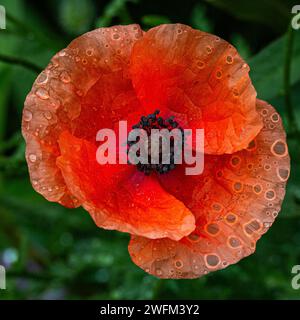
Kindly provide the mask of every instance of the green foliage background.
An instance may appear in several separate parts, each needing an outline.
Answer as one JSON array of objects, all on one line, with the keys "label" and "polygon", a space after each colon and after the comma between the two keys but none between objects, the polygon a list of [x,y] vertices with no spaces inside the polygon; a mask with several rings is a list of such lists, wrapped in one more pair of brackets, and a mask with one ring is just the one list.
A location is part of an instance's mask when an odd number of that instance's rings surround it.
[{"label": "green foliage background", "polygon": [[[7,290],[0,290],[0,299],[153,299],[162,298],[175,299],[182,298],[205,299],[211,298],[222,299],[232,298],[300,299],[300,291],[291,288],[292,266],[300,263],[300,170],[299,166],[300,150],[299,144],[300,110],[300,31],[290,30],[291,10],[296,1],[267,0],[237,1],[232,0],[180,1],[112,0],[108,1],[76,0],[33,1],[17,0],[0,0],[0,5],[4,5],[7,11],[7,30],[0,30],[0,264],[7,266]],[[31,188],[24,156],[24,142],[20,134],[20,122],[24,99],[37,75],[34,70],[45,67],[52,56],[78,35],[94,28],[116,24],[127,24],[132,22],[140,23],[145,30],[160,23],[181,22],[218,35],[233,43],[251,67],[251,76],[260,98],[266,99],[275,106],[282,116],[288,133],[290,150],[292,158],[292,172],[283,208],[277,220],[269,231],[258,243],[256,253],[235,265],[196,280],[160,280],[144,273],[132,263],[127,251],[129,236],[122,233],[98,229],[83,209],[69,210],[59,205],[47,202]]]}]

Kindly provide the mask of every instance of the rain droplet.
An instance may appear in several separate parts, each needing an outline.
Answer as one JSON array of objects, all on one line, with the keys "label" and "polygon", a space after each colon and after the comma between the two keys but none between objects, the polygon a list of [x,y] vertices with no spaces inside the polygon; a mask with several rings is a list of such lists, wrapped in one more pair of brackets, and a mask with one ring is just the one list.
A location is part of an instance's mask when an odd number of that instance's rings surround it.
[{"label": "rain droplet", "polygon": [[49,94],[47,90],[43,88],[39,88],[36,92],[36,96],[43,100],[47,100],[49,98]]},{"label": "rain droplet", "polygon": [[114,33],[116,34],[113,34],[112,38],[115,40],[116,40],[120,39],[120,35],[118,33]]},{"label": "rain droplet", "polygon": [[58,55],[62,57],[66,55],[66,52],[63,50],[59,52]]},{"label": "rain droplet", "polygon": [[205,63],[202,61],[198,61],[197,66],[201,69],[203,69],[205,67]]},{"label": "rain droplet", "polygon": [[52,119],[52,115],[50,111],[46,111],[44,114],[44,116],[47,120],[51,120]]},{"label": "rain droplet", "polygon": [[33,117],[31,112],[27,110],[25,110],[23,116],[24,121],[27,121],[28,122],[32,120],[32,116]]},{"label": "rain droplet", "polygon": [[228,64],[232,64],[233,63],[233,59],[232,56],[227,56],[226,59],[226,63]]},{"label": "rain droplet", "polygon": [[212,48],[209,46],[207,46],[206,49],[207,53],[210,54],[212,53]]},{"label": "rain droplet", "polygon": [[162,271],[161,269],[156,269],[156,274],[159,276],[161,276],[163,272]]},{"label": "rain droplet", "polygon": [[222,77],[222,72],[221,71],[217,71],[216,74],[216,78],[219,79]]},{"label": "rain droplet", "polygon": [[92,56],[93,54],[93,49],[88,49],[87,48],[86,53],[88,56]]},{"label": "rain droplet", "polygon": [[30,154],[29,156],[29,160],[33,163],[37,160],[37,156],[34,154]]},{"label": "rain droplet", "polygon": [[60,75],[60,80],[65,83],[69,83],[71,80],[71,78],[69,74],[65,71],[63,71]]},{"label": "rain droplet", "polygon": [[48,80],[48,75],[44,73],[42,73],[38,76],[37,81],[37,83],[42,84],[46,83]]}]

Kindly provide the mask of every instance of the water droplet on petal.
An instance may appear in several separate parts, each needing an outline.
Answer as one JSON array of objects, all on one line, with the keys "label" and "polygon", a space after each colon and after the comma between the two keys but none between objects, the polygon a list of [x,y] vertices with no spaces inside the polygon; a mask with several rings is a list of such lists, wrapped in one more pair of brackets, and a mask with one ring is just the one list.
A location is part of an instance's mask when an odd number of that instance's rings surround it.
[{"label": "water droplet on petal", "polygon": [[232,64],[233,63],[233,59],[232,56],[227,56],[226,59],[226,63],[228,64]]},{"label": "water droplet on petal", "polygon": [[212,53],[212,47],[208,46],[206,48],[207,53],[210,54]]},{"label": "water droplet on petal", "polygon": [[114,35],[112,36],[113,40],[117,40],[120,39],[120,35],[118,33],[114,33],[116,34],[112,34]]},{"label": "water droplet on petal", "polygon": [[161,276],[163,272],[162,271],[161,269],[156,269],[156,274],[159,276]]},{"label": "water droplet on petal", "polygon": [[42,84],[46,83],[48,80],[48,76],[47,74],[43,72],[43,73],[40,74],[37,79],[37,83]]},{"label": "water droplet on petal", "polygon": [[30,154],[29,156],[29,160],[33,163],[36,162],[37,158],[38,157],[34,154]]},{"label": "water droplet on petal", "polygon": [[23,114],[23,118],[25,122],[26,121],[28,122],[32,120],[32,116],[33,117],[31,112],[27,110],[25,110]]},{"label": "water droplet on petal", "polygon": [[44,114],[44,116],[47,120],[51,120],[52,119],[52,115],[50,111],[46,111]]},{"label": "water droplet on petal", "polygon": [[222,77],[222,72],[221,71],[217,71],[216,74],[216,78],[219,79]]},{"label": "water droplet on petal", "polygon": [[63,71],[60,75],[60,80],[65,83],[69,83],[71,81],[71,77],[69,75],[66,71]]},{"label": "water droplet on petal", "polygon": [[93,49],[88,49],[87,48],[86,53],[88,56],[92,56],[93,54]]},{"label": "water droplet on petal", "polygon": [[36,96],[43,100],[47,100],[49,98],[49,94],[47,90],[43,88],[39,88],[36,92]]},{"label": "water droplet on petal", "polygon": [[62,57],[66,55],[66,52],[63,50],[59,52],[58,55]]}]

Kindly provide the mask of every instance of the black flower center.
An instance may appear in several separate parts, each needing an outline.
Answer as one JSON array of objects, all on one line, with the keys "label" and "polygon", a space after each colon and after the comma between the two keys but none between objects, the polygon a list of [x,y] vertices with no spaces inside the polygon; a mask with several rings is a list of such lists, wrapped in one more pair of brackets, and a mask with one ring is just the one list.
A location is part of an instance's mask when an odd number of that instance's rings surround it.
[{"label": "black flower center", "polygon": [[[136,165],[138,170],[145,173],[145,175],[150,175],[152,171],[156,171],[160,174],[164,174],[170,171],[175,168],[175,152],[182,151],[184,143],[184,130],[179,126],[178,122],[174,120],[174,116],[165,119],[159,115],[160,111],[156,110],[151,114],[144,116],[140,117],[140,122],[132,126],[132,129],[143,129],[147,136],[147,142],[148,156],[147,163],[143,162],[138,162]],[[164,160],[163,150],[165,152],[162,146],[163,142],[162,138],[158,139],[159,143],[153,143],[154,139],[152,141],[151,136],[155,132],[151,129],[157,129],[159,130],[166,129],[170,132],[175,129],[179,129],[177,131],[181,137],[179,140],[174,139],[174,136],[170,135],[169,145],[167,157],[169,160],[167,164]],[[154,149],[158,154],[159,163],[152,163],[151,158],[151,150]],[[139,137],[134,141],[127,141],[127,145],[128,147],[127,152],[129,152],[130,147],[139,142],[141,138]],[[137,155],[139,156],[141,152],[137,151]],[[144,145],[141,142],[140,145]],[[131,164],[130,161],[127,163]]]}]

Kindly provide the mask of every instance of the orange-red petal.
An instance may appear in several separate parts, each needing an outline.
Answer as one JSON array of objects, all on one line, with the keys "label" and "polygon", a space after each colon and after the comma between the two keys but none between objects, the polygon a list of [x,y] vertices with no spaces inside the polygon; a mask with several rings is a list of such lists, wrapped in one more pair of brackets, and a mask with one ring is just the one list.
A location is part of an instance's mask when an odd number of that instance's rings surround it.
[{"label": "orange-red petal", "polygon": [[203,128],[205,132],[205,152],[209,154],[215,154],[232,153],[247,147],[248,143],[257,135],[262,126],[261,120],[255,109],[256,93],[248,74],[249,68],[233,47],[225,41],[217,37],[181,24],[169,24],[159,26],[149,30],[140,40],[136,42],[133,48],[130,68],[134,87],[140,100],[145,108],[168,109],[178,113],[186,114],[188,119],[188,128]]},{"label": "orange-red petal", "polygon": [[59,142],[61,154],[57,161],[58,166],[61,170],[68,188],[75,197],[79,199],[82,205],[91,215],[98,226],[107,229],[112,229],[144,236],[150,238],[157,238],[168,237],[177,241],[192,232],[195,227],[195,217],[185,205],[163,189],[155,177],[147,177],[142,173],[136,172],[135,166],[114,164],[99,165],[96,160],[96,147],[91,143],[83,139],[76,138],[68,132],[63,132],[60,137]]},{"label": "orange-red petal", "polygon": [[[152,240],[142,237],[132,236],[129,246],[129,251],[134,262],[147,272],[162,278],[197,278],[211,271],[221,269],[236,262],[254,252],[257,240],[268,230],[279,213],[284,196],[286,182],[289,176],[290,164],[285,134],[280,117],[273,107],[262,101],[257,100],[257,109],[263,120],[264,126],[262,130],[247,149],[230,155],[216,156],[210,156],[203,177],[198,177],[198,184],[193,180],[190,184],[183,182],[181,189],[188,189],[191,193],[184,192],[181,201],[190,203],[189,207],[196,217],[196,230],[188,236],[177,242],[169,239],[160,239]],[[171,186],[171,181],[166,180],[161,183],[175,196],[180,188],[179,182],[175,189]],[[176,183],[175,177],[172,183]]]},{"label": "orange-red petal", "polygon": [[96,29],[77,38],[67,47],[54,56],[45,70],[39,75],[26,99],[22,122],[22,132],[26,142],[26,155],[31,179],[34,189],[50,201],[55,201],[70,207],[80,206],[80,202],[71,194],[66,185],[59,169],[56,165],[56,159],[60,154],[58,143],[59,136],[63,131],[67,130],[79,137],[95,142],[96,132],[103,127],[109,128],[113,127],[113,123],[123,118],[140,106],[129,78],[128,66],[133,44],[144,34],[138,25],[129,25]]}]

